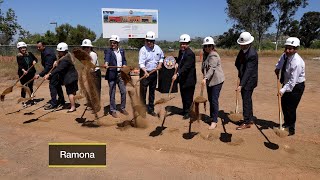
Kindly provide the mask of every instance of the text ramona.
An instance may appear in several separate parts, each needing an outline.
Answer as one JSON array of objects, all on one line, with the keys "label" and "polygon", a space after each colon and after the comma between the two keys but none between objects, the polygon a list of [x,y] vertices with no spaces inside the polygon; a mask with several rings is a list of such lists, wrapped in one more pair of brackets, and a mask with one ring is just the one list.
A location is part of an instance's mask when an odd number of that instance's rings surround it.
[{"label": "text ramona", "polygon": [[93,159],[95,158],[95,154],[92,152],[74,152],[60,151],[60,158],[69,159]]}]

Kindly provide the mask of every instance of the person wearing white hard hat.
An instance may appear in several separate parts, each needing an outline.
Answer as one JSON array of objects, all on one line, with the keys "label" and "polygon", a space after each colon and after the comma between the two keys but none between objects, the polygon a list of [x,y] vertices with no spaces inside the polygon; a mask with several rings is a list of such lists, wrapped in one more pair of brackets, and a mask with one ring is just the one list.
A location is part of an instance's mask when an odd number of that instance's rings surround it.
[{"label": "person wearing white hard hat", "polygon": [[[18,42],[17,44],[18,54],[16,58],[17,59],[18,67],[18,71],[19,79],[22,75],[23,76],[20,80],[20,82],[23,86],[24,85],[30,80],[34,78],[36,71],[35,67],[34,66],[37,62],[38,61],[36,57],[33,54],[33,53],[27,51],[27,44],[24,42]],[[26,85],[30,90],[32,94],[33,91],[33,86],[34,82],[33,80]],[[21,97],[24,98],[26,97],[26,92],[24,88],[21,88]]]},{"label": "person wearing white hard hat", "polygon": [[62,42],[57,45],[57,49],[59,61],[56,61],[55,64],[57,64],[54,70],[50,73],[46,75],[45,74],[45,79],[49,79],[54,76],[58,74],[62,81],[63,85],[65,85],[66,90],[70,103],[70,108],[67,112],[67,113],[71,113],[75,111],[76,111],[75,101],[74,96],[75,96],[77,91],[78,91],[78,73],[76,69],[70,53],[68,51],[68,46],[66,43]]},{"label": "person wearing white hard hat", "polygon": [[300,40],[295,37],[290,37],[286,40],[285,44],[285,49],[278,62],[276,65],[275,73],[278,77],[281,69],[281,76],[280,81],[283,85],[278,94],[281,96],[281,101],[282,109],[284,117],[284,124],[281,126],[289,129],[289,136],[294,135],[295,133],[296,115],[296,111],[299,103],[303,94],[305,87],[305,62],[297,52],[300,45]]},{"label": "person wearing white hard hat", "polygon": [[[51,76],[49,83],[49,87],[51,99],[49,100],[48,105],[43,108],[46,110],[50,110],[56,108],[56,107],[65,105],[65,101],[61,82],[59,78],[58,74],[54,76]],[[37,42],[37,48],[38,50],[41,54],[41,63],[44,69],[39,74],[35,75],[36,80],[40,77],[44,77],[47,74],[49,73],[50,69],[52,69],[54,63],[57,59],[57,58],[53,49],[48,47],[46,47],[46,43],[41,40]],[[57,97],[58,95],[58,99],[57,101]]]},{"label": "person wearing white hard hat", "polygon": [[202,85],[207,87],[207,91],[208,99],[210,103],[210,120],[211,124],[209,128],[210,129],[215,129],[217,125],[218,120],[219,102],[219,98],[221,89],[225,79],[224,73],[222,69],[221,60],[219,55],[215,49],[215,45],[214,40],[212,37],[206,37],[203,41],[203,49],[204,53],[202,65],[202,69],[203,76]]},{"label": "person wearing white hard hat", "polygon": [[93,78],[94,76],[94,81],[99,99],[101,99],[101,71],[99,67],[98,68],[99,64],[98,57],[97,53],[93,50],[93,46],[91,40],[89,39],[84,39],[82,42],[81,46],[83,50],[87,52],[90,55],[92,64],[94,64],[96,66],[93,72],[92,71]]},{"label": "person wearing white hard hat", "polygon": [[127,64],[125,53],[124,49],[120,48],[119,49],[120,37],[117,35],[112,35],[109,40],[110,44],[110,48],[106,49],[104,52],[105,56],[104,58],[105,62],[105,66],[107,69],[105,79],[108,80],[109,87],[110,105],[110,113],[114,118],[118,118],[118,116],[116,112],[116,103],[115,99],[116,89],[116,85],[118,85],[120,91],[121,99],[120,110],[119,110],[122,114],[126,115],[130,114],[126,111],[126,87],[120,73],[121,68],[111,68],[108,66],[126,66]]},{"label": "person wearing white hard hat", "polygon": [[[142,77],[147,77],[140,81],[140,96],[143,103],[147,106],[147,113],[153,116],[157,116],[157,115],[154,111],[155,89],[156,91],[157,79],[158,77],[157,72],[150,74],[149,73],[154,70],[159,70],[161,69],[164,58],[164,54],[162,50],[159,46],[155,44],[155,40],[156,36],[154,32],[150,31],[146,33],[145,40],[145,45],[140,49],[139,54],[139,62],[140,72],[139,76]],[[146,96],[148,88],[149,86],[149,92],[148,105],[146,105]]]},{"label": "person wearing white hard hat", "polygon": [[254,90],[257,86],[258,80],[258,55],[256,50],[252,46],[252,42],[254,41],[254,37],[248,32],[242,32],[239,37],[237,41],[241,49],[238,54],[235,63],[235,65],[238,71],[239,84],[235,91],[241,92],[242,101],[243,105],[243,123],[235,129],[239,130],[245,129],[250,128],[253,123],[253,112],[252,95]]},{"label": "person wearing white hard hat", "polygon": [[178,81],[180,88],[180,92],[182,100],[183,108],[183,119],[189,119],[190,117],[190,113],[189,115],[190,110],[193,100],[196,82],[197,81],[196,74],[195,60],[195,56],[194,52],[190,49],[189,45],[191,40],[190,36],[187,34],[182,34],[179,40],[180,44],[180,48],[176,64],[177,72],[172,78],[174,80],[178,79]]}]

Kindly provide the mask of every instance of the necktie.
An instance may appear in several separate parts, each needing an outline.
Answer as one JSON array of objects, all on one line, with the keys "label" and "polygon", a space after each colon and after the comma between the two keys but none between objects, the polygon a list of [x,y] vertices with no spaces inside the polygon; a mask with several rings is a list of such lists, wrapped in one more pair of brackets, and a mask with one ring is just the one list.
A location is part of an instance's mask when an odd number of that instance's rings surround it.
[{"label": "necktie", "polygon": [[285,60],[283,65],[281,71],[280,83],[283,84],[284,82],[284,77],[286,69],[286,65],[288,60],[288,57],[285,57]]}]

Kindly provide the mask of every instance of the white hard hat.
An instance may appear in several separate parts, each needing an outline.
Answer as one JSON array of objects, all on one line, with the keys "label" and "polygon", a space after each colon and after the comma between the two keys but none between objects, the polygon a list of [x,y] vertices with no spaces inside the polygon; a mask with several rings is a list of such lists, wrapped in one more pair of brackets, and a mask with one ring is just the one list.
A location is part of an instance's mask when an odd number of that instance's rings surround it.
[{"label": "white hard hat", "polygon": [[180,37],[179,43],[180,42],[190,42],[191,40],[190,36],[187,34],[182,34]]},{"label": "white hard hat", "polygon": [[204,38],[202,46],[203,45],[215,45],[214,40],[213,38],[209,36],[209,37]]},{"label": "white hard hat", "polygon": [[57,45],[57,49],[55,50],[60,51],[67,51],[68,49],[68,45],[66,43],[62,42]]},{"label": "white hard hat", "polygon": [[237,41],[238,44],[241,45],[246,45],[252,43],[254,41],[254,37],[252,36],[251,35],[249,32],[242,32],[239,37]]},{"label": "white hard hat", "polygon": [[108,41],[113,41],[120,42],[120,39],[118,35],[111,35],[110,40]]},{"label": "white hard hat", "polygon": [[82,41],[82,45],[80,46],[89,47],[93,47],[92,44],[91,40],[89,39],[85,39]]},{"label": "white hard hat", "polygon": [[24,42],[19,42],[18,41],[17,46],[18,49],[23,47],[27,47],[27,44]]},{"label": "white hard hat", "polygon": [[289,37],[286,41],[284,45],[287,45],[296,47],[300,46],[300,40],[296,37]]},{"label": "white hard hat", "polygon": [[146,35],[145,39],[150,40],[155,40],[155,33],[151,31],[148,31],[146,34]]}]

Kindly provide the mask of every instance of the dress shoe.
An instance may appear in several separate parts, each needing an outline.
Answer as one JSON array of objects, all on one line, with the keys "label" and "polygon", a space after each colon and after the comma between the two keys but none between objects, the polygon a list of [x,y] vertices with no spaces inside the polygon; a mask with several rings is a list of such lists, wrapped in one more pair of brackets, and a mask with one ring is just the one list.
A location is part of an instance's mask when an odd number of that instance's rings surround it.
[{"label": "dress shoe", "polygon": [[148,114],[150,114],[152,116],[157,116],[157,114],[153,111],[149,111]]},{"label": "dress shoe", "polygon": [[44,110],[52,110],[58,107],[53,105],[50,104],[50,105],[44,108]]},{"label": "dress shoe", "polygon": [[111,112],[112,117],[117,118],[118,118],[118,116],[116,112]]},{"label": "dress shoe", "polygon": [[189,119],[190,117],[189,113],[185,113],[187,114],[184,114],[183,119]]},{"label": "dress shoe", "polygon": [[123,109],[119,111],[121,112],[119,113],[121,113],[127,116],[128,115],[130,114],[124,109]]},{"label": "dress shoe", "polygon": [[244,123],[242,124],[236,128],[236,130],[240,130],[249,128],[252,126],[248,123]]},{"label": "dress shoe", "polygon": [[291,136],[295,134],[295,129],[291,127],[289,128],[289,132],[288,136]]}]

